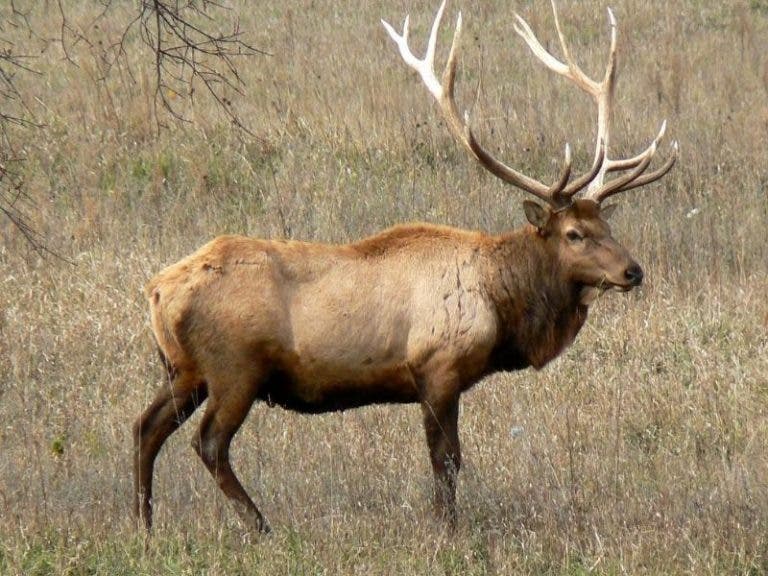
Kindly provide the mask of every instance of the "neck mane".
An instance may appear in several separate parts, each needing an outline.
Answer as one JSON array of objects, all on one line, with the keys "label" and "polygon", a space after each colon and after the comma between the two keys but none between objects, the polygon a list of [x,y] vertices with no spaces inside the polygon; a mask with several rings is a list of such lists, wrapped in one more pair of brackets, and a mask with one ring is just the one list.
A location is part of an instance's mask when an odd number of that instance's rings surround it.
[{"label": "neck mane", "polygon": [[567,279],[556,254],[531,226],[498,237],[488,260],[492,282],[487,290],[496,308],[499,319],[499,337],[491,360],[491,371],[520,369],[530,366],[539,369],[555,358],[572,342],[587,318],[588,306],[580,302],[581,287]]}]

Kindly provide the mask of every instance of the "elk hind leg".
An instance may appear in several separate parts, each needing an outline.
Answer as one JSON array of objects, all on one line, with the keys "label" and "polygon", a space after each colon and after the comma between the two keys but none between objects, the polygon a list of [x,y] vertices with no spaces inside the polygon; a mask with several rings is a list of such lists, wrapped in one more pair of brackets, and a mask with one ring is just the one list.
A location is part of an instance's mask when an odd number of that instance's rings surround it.
[{"label": "elk hind leg", "polygon": [[149,530],[152,524],[152,479],[155,460],[162,446],[167,439],[195,410],[205,399],[207,393],[205,383],[194,374],[182,372],[174,375],[173,380],[163,386],[151,404],[134,423],[134,515],[143,520],[145,527]]},{"label": "elk hind leg", "polygon": [[264,518],[242,485],[232,469],[229,453],[231,441],[245,419],[256,397],[257,384],[244,384],[240,386],[230,383],[228,388],[220,388],[221,394],[211,390],[209,402],[199,429],[199,433],[193,440],[193,447],[211,474],[217,481],[219,487],[233,505],[237,513],[248,528],[256,532],[267,533],[271,530]]}]

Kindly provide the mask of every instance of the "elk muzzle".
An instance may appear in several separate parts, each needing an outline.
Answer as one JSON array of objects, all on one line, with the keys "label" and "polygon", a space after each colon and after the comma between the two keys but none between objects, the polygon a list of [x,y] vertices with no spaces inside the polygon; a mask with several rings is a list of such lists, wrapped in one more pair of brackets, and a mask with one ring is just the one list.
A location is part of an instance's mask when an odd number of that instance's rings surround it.
[{"label": "elk muzzle", "polygon": [[637,263],[633,263],[625,270],[624,275],[628,282],[629,286],[635,287],[641,285],[644,277],[644,273],[641,267]]}]

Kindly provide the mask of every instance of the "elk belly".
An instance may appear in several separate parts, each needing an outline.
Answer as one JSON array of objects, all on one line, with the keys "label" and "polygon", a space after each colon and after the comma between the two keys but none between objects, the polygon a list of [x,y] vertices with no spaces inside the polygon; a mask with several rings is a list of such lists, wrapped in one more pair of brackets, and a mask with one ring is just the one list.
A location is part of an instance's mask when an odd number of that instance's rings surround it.
[{"label": "elk belly", "polygon": [[286,409],[304,413],[317,413],[338,411],[372,404],[387,403],[405,403],[417,401],[418,397],[416,384],[410,369],[404,364],[370,366],[334,366],[311,360],[297,360],[289,366],[282,366],[274,371],[260,389],[258,397],[272,405],[278,405]]}]

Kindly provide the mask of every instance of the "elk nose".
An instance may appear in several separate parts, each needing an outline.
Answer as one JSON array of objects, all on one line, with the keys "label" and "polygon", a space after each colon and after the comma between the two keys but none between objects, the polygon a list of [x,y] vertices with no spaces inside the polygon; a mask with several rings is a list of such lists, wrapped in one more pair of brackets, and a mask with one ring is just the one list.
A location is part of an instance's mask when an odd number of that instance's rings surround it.
[{"label": "elk nose", "polygon": [[631,285],[635,286],[639,286],[642,282],[644,275],[642,268],[637,264],[633,264],[625,270],[625,276]]}]

